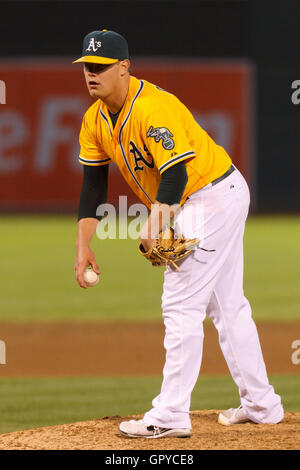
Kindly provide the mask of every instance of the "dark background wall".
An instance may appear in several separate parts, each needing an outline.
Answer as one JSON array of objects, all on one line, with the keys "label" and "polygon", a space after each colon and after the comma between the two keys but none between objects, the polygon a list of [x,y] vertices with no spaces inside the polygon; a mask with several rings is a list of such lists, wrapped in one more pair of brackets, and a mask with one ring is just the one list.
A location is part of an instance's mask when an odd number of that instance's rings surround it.
[{"label": "dark background wall", "polygon": [[291,85],[294,80],[300,79],[300,58],[299,54],[300,34],[300,2],[295,0],[281,2],[261,1],[153,1],[126,1],[14,1],[0,1],[0,58],[27,56],[66,56],[76,58],[81,48],[83,36],[89,31],[106,28],[118,31],[128,39],[132,56],[177,56],[207,58],[242,58],[251,60],[256,67],[256,100],[254,104],[256,115],[256,123],[254,149],[256,154],[257,192],[256,211],[300,211],[300,134],[298,125],[300,118],[300,105],[293,104],[291,100],[292,91]]}]

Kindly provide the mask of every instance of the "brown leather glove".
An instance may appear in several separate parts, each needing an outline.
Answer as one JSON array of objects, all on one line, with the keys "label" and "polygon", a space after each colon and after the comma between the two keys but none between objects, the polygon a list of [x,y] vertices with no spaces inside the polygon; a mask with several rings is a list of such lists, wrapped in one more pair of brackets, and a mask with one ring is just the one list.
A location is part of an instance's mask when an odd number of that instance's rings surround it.
[{"label": "brown leather glove", "polygon": [[199,238],[191,239],[187,239],[182,236],[175,238],[174,229],[170,227],[166,227],[163,231],[160,232],[155,245],[151,249],[146,252],[142,244],[139,245],[139,250],[141,254],[155,266],[163,266],[171,264],[179,271],[180,270],[176,263],[178,261],[185,258],[200,242]]}]

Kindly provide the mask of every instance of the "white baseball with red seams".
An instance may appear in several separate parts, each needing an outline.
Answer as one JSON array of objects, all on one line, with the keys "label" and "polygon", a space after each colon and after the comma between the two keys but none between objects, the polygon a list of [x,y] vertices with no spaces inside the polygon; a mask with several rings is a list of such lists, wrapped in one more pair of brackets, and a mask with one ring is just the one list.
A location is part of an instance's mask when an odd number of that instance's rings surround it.
[{"label": "white baseball with red seams", "polygon": [[86,268],[86,269],[83,276],[85,283],[89,286],[87,287],[92,287],[99,283],[99,275],[94,271],[90,268]]},{"label": "white baseball with red seams", "polygon": [[192,428],[189,414],[191,393],[197,381],[201,365],[204,333],[203,324],[206,315],[212,320],[219,334],[219,342],[231,374],[238,388],[243,409],[251,421],[258,423],[277,423],[283,419],[283,409],[280,398],[269,383],[256,326],[252,318],[251,307],[243,291],[243,236],[250,200],[248,185],[239,171],[235,169],[232,174],[216,185],[209,184],[191,195],[182,207],[175,220],[175,232],[190,238],[198,237],[201,241],[199,246],[214,251],[209,252],[197,249],[179,263],[180,272],[169,266],[165,269],[162,306],[165,329],[164,346],[166,350],[166,360],[163,373],[163,381],[160,394],[152,401],[153,408],[144,415],[144,423],[156,426],[172,428]]}]

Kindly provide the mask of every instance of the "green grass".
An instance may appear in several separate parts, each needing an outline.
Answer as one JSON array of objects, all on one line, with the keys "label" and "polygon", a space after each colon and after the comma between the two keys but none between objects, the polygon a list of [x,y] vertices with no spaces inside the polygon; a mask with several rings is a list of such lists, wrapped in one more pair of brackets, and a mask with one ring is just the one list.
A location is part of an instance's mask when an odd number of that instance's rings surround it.
[{"label": "green grass", "polygon": [[247,224],[244,240],[245,251],[244,286],[245,294],[251,302],[254,318],[258,320],[283,321],[300,321],[300,291],[299,287],[300,273],[300,217],[284,217],[250,217]]},{"label": "green grass", "polygon": [[[151,408],[151,401],[159,392],[162,378],[155,376],[153,377],[117,377],[52,378],[0,378],[0,433],[32,428],[89,420],[105,416],[141,414]],[[198,380],[192,395],[191,410],[212,409],[222,409],[238,405],[239,401],[236,387],[230,376],[202,376]],[[300,380],[299,376],[271,376],[270,381],[280,395],[286,411],[300,411],[299,392]]]},{"label": "green grass", "polygon": [[95,287],[87,290],[79,288],[75,280],[74,264],[75,256],[76,217],[12,217],[2,218],[0,225],[1,234],[0,253],[1,265],[0,280],[2,291],[0,321],[79,321],[160,320],[160,299],[162,288],[163,270],[155,269],[138,254],[136,240],[110,240],[100,241],[96,236],[92,243],[102,274],[100,283]]},{"label": "green grass", "polygon": [[[137,249],[138,242],[134,240],[107,240],[101,241],[95,237],[92,244],[99,265],[102,272],[101,281],[96,287],[86,290],[80,289],[75,282],[74,265],[76,226],[76,217],[66,216],[57,217],[51,216],[7,216],[0,219],[0,249],[1,269],[0,273],[1,295],[0,321],[161,321],[161,301],[163,269],[154,268],[139,255]],[[300,271],[300,217],[250,217],[247,224],[245,239],[245,292],[252,304],[254,319],[259,320],[295,321],[299,319],[300,291],[299,287]]]}]

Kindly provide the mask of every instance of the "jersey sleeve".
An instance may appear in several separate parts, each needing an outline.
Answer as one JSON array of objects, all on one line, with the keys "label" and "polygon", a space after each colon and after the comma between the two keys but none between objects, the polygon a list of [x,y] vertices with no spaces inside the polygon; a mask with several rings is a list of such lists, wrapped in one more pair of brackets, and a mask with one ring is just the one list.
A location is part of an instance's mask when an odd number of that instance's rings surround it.
[{"label": "jersey sleeve", "polygon": [[184,160],[193,158],[195,157],[195,153],[178,118],[174,115],[173,111],[168,110],[167,107],[155,111],[150,114],[145,121],[146,127],[144,130],[144,137],[147,148],[153,157],[160,174],[172,166]]},{"label": "jersey sleeve", "polygon": [[86,113],[83,119],[79,137],[80,149],[79,162],[85,165],[96,166],[107,164],[111,162],[111,160],[103,150],[100,142],[94,137],[93,128],[89,123],[88,117]]}]

